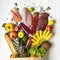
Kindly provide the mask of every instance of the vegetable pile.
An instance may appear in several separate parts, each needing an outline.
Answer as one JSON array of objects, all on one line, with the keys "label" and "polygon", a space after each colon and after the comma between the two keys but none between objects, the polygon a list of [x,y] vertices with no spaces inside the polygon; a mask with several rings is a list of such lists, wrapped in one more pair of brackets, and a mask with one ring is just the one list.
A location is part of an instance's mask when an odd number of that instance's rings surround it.
[{"label": "vegetable pile", "polygon": [[7,42],[10,48],[12,53],[11,57],[13,58],[22,57],[43,57],[47,52],[51,46],[51,44],[52,43],[48,42],[53,36],[54,35],[52,30],[53,28],[53,26],[55,22],[53,19],[48,20],[50,19],[48,19],[50,15],[50,14],[44,11],[51,9],[49,6],[46,10],[41,11],[43,12],[38,12],[36,11],[35,13],[35,8],[34,7],[28,8],[27,7],[23,8],[22,13],[22,17],[16,7],[10,10],[10,14],[12,15],[13,20],[17,23],[19,24],[12,23],[8,22],[10,23],[5,23],[2,25],[5,29],[6,31],[5,35],[4,35]]}]

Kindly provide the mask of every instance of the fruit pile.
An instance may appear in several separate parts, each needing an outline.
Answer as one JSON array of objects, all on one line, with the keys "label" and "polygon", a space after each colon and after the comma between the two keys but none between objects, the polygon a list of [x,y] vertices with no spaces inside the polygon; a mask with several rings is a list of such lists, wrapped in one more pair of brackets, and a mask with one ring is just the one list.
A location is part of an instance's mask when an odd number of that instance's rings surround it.
[{"label": "fruit pile", "polygon": [[25,7],[26,8],[23,8],[22,12],[22,16],[20,15],[18,10],[15,8],[10,10],[10,12],[14,21],[17,23],[18,23],[20,24],[8,23],[4,23],[2,26],[5,28],[6,32],[4,36],[5,36],[6,41],[8,44],[12,53],[11,58],[24,57],[43,57],[49,49],[51,45],[51,44],[52,43],[48,42],[53,36],[54,35],[52,31],[53,26],[55,22],[53,19],[50,19],[49,21],[48,17],[50,16],[49,13],[45,12],[46,11],[40,12],[34,12],[35,8],[32,7],[29,9]]}]

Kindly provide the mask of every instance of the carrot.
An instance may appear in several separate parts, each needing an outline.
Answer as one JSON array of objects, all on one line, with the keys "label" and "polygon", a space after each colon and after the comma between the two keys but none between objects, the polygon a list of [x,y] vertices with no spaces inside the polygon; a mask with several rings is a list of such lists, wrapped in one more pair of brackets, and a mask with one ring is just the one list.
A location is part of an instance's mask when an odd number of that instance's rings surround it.
[{"label": "carrot", "polygon": [[17,9],[15,7],[12,11],[11,9],[10,12],[15,22],[17,22],[21,21],[22,18],[21,17]]}]

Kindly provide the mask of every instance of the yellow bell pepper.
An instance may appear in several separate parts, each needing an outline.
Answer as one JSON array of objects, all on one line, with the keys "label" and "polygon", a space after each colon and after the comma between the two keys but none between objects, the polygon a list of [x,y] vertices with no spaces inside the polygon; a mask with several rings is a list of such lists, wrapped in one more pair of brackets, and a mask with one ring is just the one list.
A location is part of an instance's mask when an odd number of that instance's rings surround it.
[{"label": "yellow bell pepper", "polygon": [[14,28],[14,24],[12,23],[7,23],[5,26],[6,31],[8,31],[8,32],[13,30]]}]

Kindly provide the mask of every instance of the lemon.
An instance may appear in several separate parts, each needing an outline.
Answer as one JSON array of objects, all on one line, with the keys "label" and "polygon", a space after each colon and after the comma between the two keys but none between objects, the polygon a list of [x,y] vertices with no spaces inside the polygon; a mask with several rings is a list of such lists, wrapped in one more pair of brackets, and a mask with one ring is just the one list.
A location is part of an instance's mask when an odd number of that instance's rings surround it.
[{"label": "lemon", "polygon": [[19,31],[21,32],[18,32],[18,36],[19,38],[23,38],[25,34],[23,31]]},{"label": "lemon", "polygon": [[53,20],[49,20],[48,23],[48,25],[54,25],[55,21]]}]

